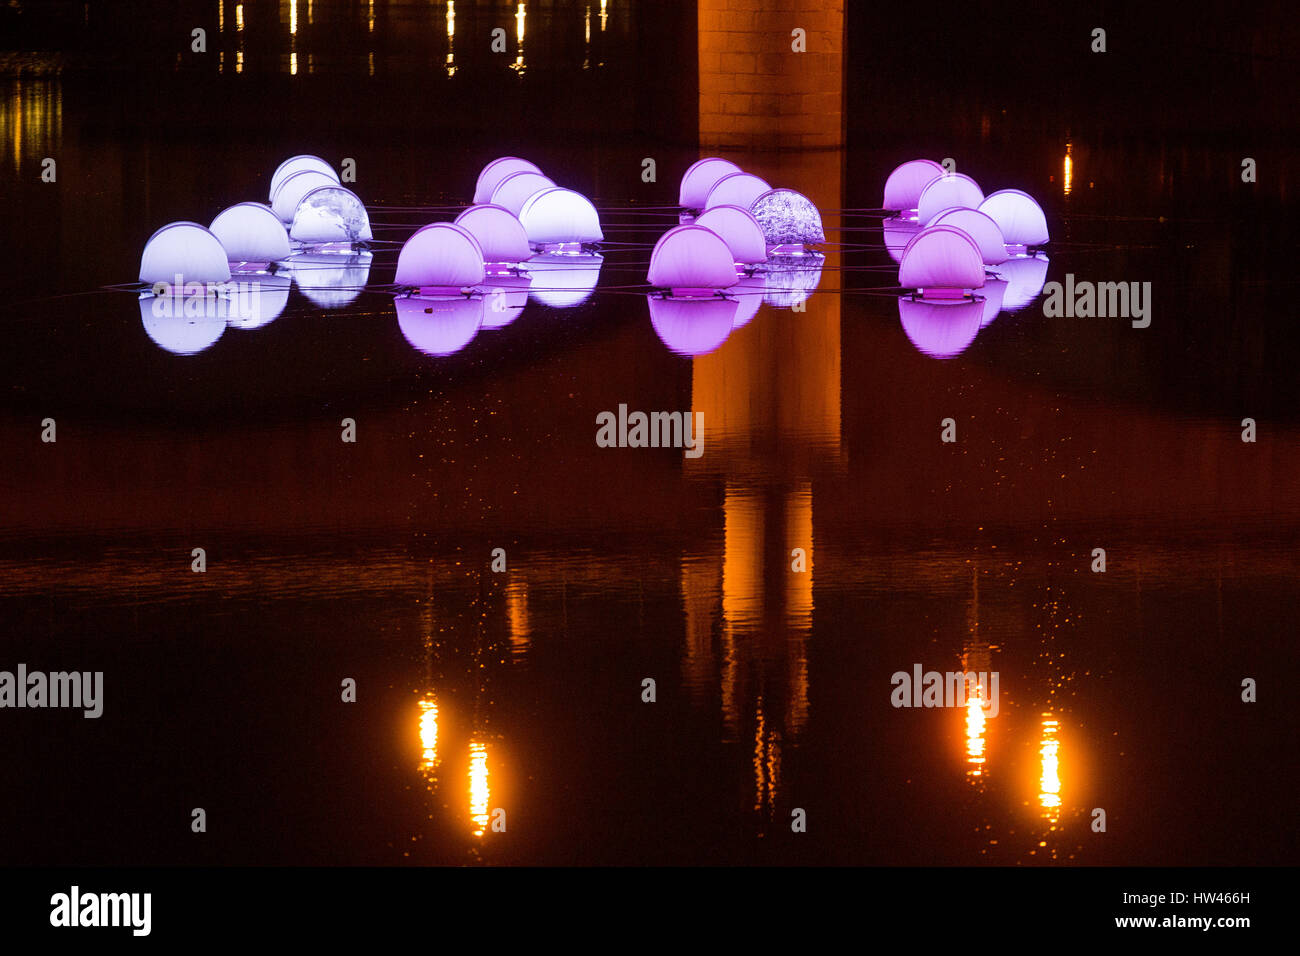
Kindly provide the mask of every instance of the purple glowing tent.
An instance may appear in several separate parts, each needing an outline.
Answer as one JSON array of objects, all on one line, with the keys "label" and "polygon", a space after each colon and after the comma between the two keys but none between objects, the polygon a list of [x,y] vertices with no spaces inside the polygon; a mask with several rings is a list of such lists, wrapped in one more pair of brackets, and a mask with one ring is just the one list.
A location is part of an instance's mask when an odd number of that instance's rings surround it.
[{"label": "purple glowing tent", "polygon": [[684,174],[681,180],[679,192],[679,204],[686,209],[703,209],[709,192],[721,177],[742,171],[735,164],[721,158],[711,157],[702,159],[691,165]]},{"label": "purple glowing tent", "polygon": [[323,186],[310,190],[300,201],[294,213],[289,235],[295,241],[314,243],[347,242],[365,241],[373,238],[366,209],[360,199],[351,191],[341,186]]},{"label": "purple glowing tent", "polygon": [[502,206],[518,217],[527,200],[538,191],[555,186],[553,181],[539,173],[531,172],[515,172],[502,179],[495,188],[490,199],[491,204]]},{"label": "purple glowing tent", "polygon": [[724,240],[710,229],[697,225],[671,227],[657,242],[651,256],[648,274],[648,283],[658,288],[667,288],[680,295],[708,295],[735,283],[737,276],[733,255]]},{"label": "purple glowing tent", "polygon": [[917,209],[918,221],[927,223],[941,212],[951,207],[978,208],[984,197],[980,187],[971,177],[958,173],[944,175],[930,182],[923,190],[918,200]]},{"label": "purple glowing tent", "polygon": [[996,222],[986,214],[976,209],[960,207],[952,207],[942,211],[927,223],[927,226],[942,224],[951,225],[965,232],[975,241],[985,265],[995,265],[1006,260],[1007,252],[1002,233]]},{"label": "purple glowing tent", "polygon": [[409,344],[424,354],[435,356],[446,356],[461,350],[475,337],[481,325],[485,301],[479,297],[436,296],[395,296],[394,301],[400,331]]},{"label": "purple glowing tent", "polygon": [[723,239],[730,250],[735,263],[754,264],[765,261],[767,257],[766,241],[758,221],[748,210],[732,205],[719,205],[709,209],[695,219],[694,224],[710,229]]},{"label": "purple glowing tent", "polygon": [[540,190],[528,197],[519,214],[530,243],[538,247],[557,244],[598,242],[604,239],[596,209],[588,199],[575,191],[557,186]]},{"label": "purple glowing tent", "polygon": [[1049,238],[1045,215],[1036,201],[1025,192],[1014,189],[1003,189],[995,192],[984,198],[978,209],[991,217],[1000,227],[1006,244],[1014,250],[1021,251],[1026,247],[1043,245]]},{"label": "purple glowing tent", "polygon": [[895,212],[909,212],[917,208],[921,193],[930,182],[944,174],[944,168],[938,163],[931,160],[922,159],[905,162],[894,169],[887,178],[884,189],[883,208]]},{"label": "purple glowing tent", "polygon": [[267,263],[285,258],[290,254],[289,239],[284,227],[268,205],[254,202],[243,202],[230,207],[219,213],[208,228],[223,245],[229,262],[244,262]]},{"label": "purple glowing tent", "polygon": [[709,191],[704,204],[705,209],[724,204],[736,205],[749,210],[756,199],[771,190],[771,186],[759,177],[743,172],[734,172],[720,178]]},{"label": "purple glowing tent", "polygon": [[486,203],[471,206],[460,213],[454,222],[470,233],[479,243],[482,249],[485,262],[496,264],[507,263],[514,264],[526,260],[532,253],[524,227],[517,217],[504,207]]},{"label": "purple glowing tent", "polygon": [[936,225],[923,230],[914,237],[903,252],[899,273],[899,284],[906,288],[922,290],[927,296],[954,293],[960,296],[961,290],[981,288],[985,279],[984,264],[975,240],[962,230],[949,225]]},{"label": "purple glowing tent", "polygon": [[791,189],[779,188],[766,192],[752,202],[750,209],[762,229],[768,247],[792,245],[811,245],[826,241],[819,211],[814,203],[801,193]]},{"label": "purple glowing tent", "polygon": [[907,337],[918,350],[934,358],[945,359],[954,357],[969,347],[979,333],[984,306],[981,301],[957,300],[949,302],[918,301],[909,296],[903,296],[898,301],[901,324]]},{"label": "purple glowing tent", "polygon": [[698,356],[714,351],[724,343],[734,327],[738,304],[737,300],[721,298],[695,300],[667,299],[653,295],[647,296],[652,325],[660,340],[673,352],[689,356]]},{"label": "purple glowing tent", "polygon": [[231,276],[227,252],[217,237],[208,229],[196,222],[178,221],[160,228],[148,239],[142,254],[139,281],[152,284],[162,282],[170,285],[176,282],[179,274],[181,283],[197,282],[204,283],[226,282]]},{"label": "purple glowing tent", "polygon": [[452,223],[441,222],[423,226],[406,241],[399,254],[395,279],[396,285],[426,289],[442,289],[455,290],[480,285],[485,279],[483,249],[471,233],[461,226]]},{"label": "purple glowing tent", "polygon": [[318,156],[303,154],[290,158],[279,165],[271,178],[267,197],[272,200],[277,190],[284,180],[296,173],[309,170],[321,173],[331,178],[334,183],[340,183],[340,177],[333,167]]},{"label": "purple glowing tent", "polygon": [[489,203],[494,190],[504,178],[518,172],[542,173],[539,167],[529,161],[515,157],[501,157],[490,162],[482,169],[477,181],[473,201],[475,205]]},{"label": "purple glowing tent", "polygon": [[317,188],[338,186],[337,176],[331,176],[316,170],[303,170],[292,174],[282,180],[271,198],[271,207],[278,219],[286,224],[291,222],[300,202],[308,193]]}]

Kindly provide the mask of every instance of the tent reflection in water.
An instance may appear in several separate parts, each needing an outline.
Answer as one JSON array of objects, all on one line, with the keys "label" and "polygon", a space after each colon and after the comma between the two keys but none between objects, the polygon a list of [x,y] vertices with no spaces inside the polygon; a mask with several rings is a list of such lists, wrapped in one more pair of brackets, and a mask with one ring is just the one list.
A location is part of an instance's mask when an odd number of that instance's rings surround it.
[{"label": "tent reflection in water", "polygon": [[174,295],[162,296],[144,295],[139,298],[139,309],[143,328],[150,339],[162,349],[176,355],[194,355],[211,347],[223,334],[227,325],[228,305],[217,296],[194,296]]},{"label": "tent reflection in water", "polygon": [[485,304],[484,299],[478,296],[448,295],[398,295],[394,299],[399,328],[408,343],[424,354],[437,357],[450,355],[463,349],[475,336],[482,325]]},{"label": "tent reflection in water", "polygon": [[773,256],[768,261],[765,273],[766,293],[763,301],[776,308],[789,309],[807,301],[820,284],[825,258],[821,253],[807,252],[802,254]]},{"label": "tent reflection in water", "polygon": [[532,277],[527,275],[501,275],[489,277],[482,288],[484,304],[482,323],[482,329],[492,330],[503,328],[516,320],[522,312],[527,303],[532,282]]},{"label": "tent reflection in water", "polygon": [[319,308],[344,308],[356,300],[368,281],[373,256],[369,251],[348,255],[333,253],[304,253],[293,256],[286,264],[300,292]]},{"label": "tent reflection in water", "polygon": [[559,309],[570,308],[581,304],[589,298],[597,285],[604,259],[598,254],[543,253],[535,256],[525,264],[531,278],[530,295],[537,301],[549,307]]},{"label": "tent reflection in water", "polygon": [[918,350],[934,358],[941,359],[951,358],[966,350],[981,330],[985,303],[981,300],[926,301],[903,295],[898,301],[900,319],[905,334]]},{"label": "tent reflection in water", "polygon": [[883,241],[887,252],[895,262],[901,262],[903,252],[910,241],[924,227],[914,220],[903,218],[890,218],[883,221]]},{"label": "tent reflection in water", "polygon": [[699,356],[714,351],[724,343],[734,327],[739,304],[737,300],[723,297],[691,299],[658,296],[650,293],[647,298],[652,326],[660,339],[672,352],[688,356]]},{"label": "tent reflection in water", "polygon": [[1014,256],[991,269],[993,275],[1007,283],[1002,309],[1009,312],[1019,311],[1029,305],[1041,294],[1046,281],[1049,258],[1040,252],[1032,256]]}]

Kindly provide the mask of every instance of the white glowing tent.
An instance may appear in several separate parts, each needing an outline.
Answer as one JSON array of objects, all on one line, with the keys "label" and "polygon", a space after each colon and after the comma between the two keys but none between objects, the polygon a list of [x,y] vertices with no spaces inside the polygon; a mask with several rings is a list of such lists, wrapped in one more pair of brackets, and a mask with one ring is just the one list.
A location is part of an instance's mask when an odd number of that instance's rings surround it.
[{"label": "white glowing tent", "polygon": [[899,273],[899,284],[905,288],[924,290],[927,296],[934,294],[960,293],[961,290],[981,288],[985,280],[984,263],[976,242],[964,231],[950,225],[935,225],[922,230],[909,243],[902,255]]},{"label": "white glowing tent", "polygon": [[493,264],[522,262],[532,255],[526,231],[518,218],[504,207],[487,203],[481,203],[469,207],[460,213],[454,222],[470,233],[479,243],[483,251],[484,261]]},{"label": "white glowing tent", "polygon": [[995,221],[988,215],[976,209],[960,207],[952,207],[941,212],[927,223],[927,227],[940,224],[951,225],[967,233],[976,243],[985,265],[995,265],[1006,260],[1007,252],[1002,232]]},{"label": "white glowing tent", "polygon": [[281,181],[271,199],[272,210],[280,221],[287,224],[291,222],[301,200],[315,188],[338,185],[338,178],[315,170],[303,170],[292,174]]},{"label": "white glowing tent", "polygon": [[322,186],[312,190],[303,197],[295,211],[289,233],[292,239],[308,243],[353,242],[373,239],[367,212],[361,200],[351,191],[341,186]]},{"label": "white glowing tent", "polygon": [[735,172],[720,178],[710,190],[704,204],[705,209],[724,204],[736,205],[749,210],[757,198],[771,190],[771,186],[759,177],[743,172]]},{"label": "white glowing tent", "polygon": [[536,191],[526,200],[519,213],[519,218],[525,229],[529,242],[536,246],[564,243],[598,242],[604,239],[597,210],[587,198],[572,190],[556,186]]},{"label": "white glowing tent", "polygon": [[797,245],[801,244],[808,245],[824,242],[825,236],[820,213],[815,204],[804,195],[792,189],[778,188],[762,194],[753,201],[750,208],[753,215],[759,223],[768,246]]},{"label": "white glowing tent", "polygon": [[454,295],[438,296],[397,296],[394,300],[400,332],[412,346],[425,354],[433,356],[446,356],[461,350],[473,339],[481,327],[484,310],[484,299]]},{"label": "white glowing tent", "polygon": [[767,257],[766,241],[759,223],[748,210],[734,205],[719,205],[707,210],[696,219],[694,224],[711,230],[721,237],[730,250],[735,262],[749,265],[763,262]]},{"label": "white glowing tent", "polygon": [[984,198],[978,209],[988,215],[999,225],[1007,246],[1020,247],[1038,246],[1047,242],[1049,238],[1045,215],[1036,201],[1025,192],[1014,189],[1003,189],[995,192]]},{"label": "white glowing tent", "polygon": [[397,285],[421,288],[458,289],[480,285],[485,279],[484,256],[482,247],[470,232],[461,226],[453,223],[440,222],[424,226],[410,237],[399,252],[395,281]]},{"label": "white glowing tent", "polygon": [[243,202],[230,207],[219,213],[208,228],[221,243],[230,262],[245,262],[266,263],[286,258],[290,253],[289,239],[284,227],[268,205],[254,202]]},{"label": "white glowing tent", "polygon": [[921,193],[930,182],[944,174],[944,168],[939,163],[926,159],[905,162],[894,169],[887,178],[884,189],[883,209],[899,212],[911,211],[917,208]]},{"label": "white glowing tent", "polygon": [[319,157],[307,154],[302,154],[288,159],[279,165],[271,178],[268,194],[269,198],[273,199],[276,191],[283,181],[293,174],[308,170],[321,173],[331,178],[335,184],[340,182],[339,176],[332,166]]},{"label": "white glowing tent", "polygon": [[228,281],[231,276],[227,253],[217,236],[200,224],[187,221],[178,221],[160,228],[149,239],[142,254],[139,281],[152,284],[162,282],[170,284],[188,282],[212,283]]},{"label": "white glowing tent", "polygon": [[709,294],[734,284],[736,280],[735,262],[731,251],[721,237],[709,229],[698,225],[680,225],[670,229],[657,241],[651,256],[647,280],[654,287],[671,289],[675,294],[692,295]]},{"label": "white glowing tent", "polygon": [[679,191],[679,204],[688,209],[700,209],[704,207],[710,190],[722,177],[742,171],[736,164],[720,158],[711,157],[702,159],[691,165],[683,175]]},{"label": "white glowing tent", "polygon": [[489,201],[493,204],[502,206],[518,217],[526,201],[535,193],[541,190],[555,186],[554,182],[545,176],[535,172],[515,172],[502,179],[494,189]]},{"label": "white glowing tent", "polygon": [[529,172],[541,174],[540,168],[526,160],[515,157],[501,157],[488,163],[479,174],[473,200],[475,205],[489,203],[496,187],[507,177],[518,172]]},{"label": "white glowing tent", "polygon": [[951,207],[978,208],[984,197],[982,191],[976,182],[970,177],[960,173],[944,174],[944,175],[930,182],[922,191],[917,203],[917,217],[919,222],[928,222],[941,212]]}]

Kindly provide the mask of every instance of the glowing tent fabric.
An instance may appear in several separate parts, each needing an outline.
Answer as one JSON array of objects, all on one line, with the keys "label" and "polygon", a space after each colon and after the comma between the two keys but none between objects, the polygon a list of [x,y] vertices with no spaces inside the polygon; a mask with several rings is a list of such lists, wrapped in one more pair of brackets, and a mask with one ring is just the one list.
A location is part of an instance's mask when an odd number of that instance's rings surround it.
[{"label": "glowing tent fabric", "polygon": [[278,188],[289,176],[302,171],[314,171],[330,177],[334,183],[339,184],[340,178],[331,165],[319,157],[307,154],[291,157],[279,165],[272,176],[267,196],[272,200]]},{"label": "glowing tent fabric", "polygon": [[898,279],[902,287],[925,290],[925,292],[982,288],[985,278],[984,264],[976,242],[964,231],[948,225],[936,225],[923,230],[914,237],[903,252]]},{"label": "glowing tent fabric", "polygon": [[317,243],[334,242],[352,242],[371,239],[372,235],[367,212],[361,200],[349,190],[340,186],[326,186],[313,189],[304,196],[295,210],[289,235],[296,241]]},{"label": "glowing tent fabric", "polygon": [[758,220],[746,209],[732,205],[718,205],[704,212],[695,220],[695,224],[712,230],[726,243],[736,263],[749,264],[761,263],[767,259],[766,241]]},{"label": "glowing tent fabric", "polygon": [[1025,192],[1014,189],[1003,189],[995,192],[984,198],[978,208],[996,222],[1001,230],[1006,244],[1012,246],[1038,246],[1047,242],[1049,238],[1045,215],[1036,201]]},{"label": "glowing tent fabric", "polygon": [[975,209],[954,207],[943,211],[928,222],[927,226],[945,224],[953,226],[967,233],[976,242],[985,265],[995,265],[1006,260],[1007,252],[1002,232],[995,221],[986,214]]},{"label": "glowing tent fabric", "polygon": [[883,208],[894,212],[909,211],[917,208],[921,193],[930,182],[944,174],[944,168],[938,163],[931,160],[913,160],[901,164],[892,171],[886,181],[884,189]]},{"label": "glowing tent fabric", "polygon": [[396,296],[394,302],[400,331],[409,344],[425,354],[433,356],[446,356],[461,350],[473,339],[481,327],[485,303],[480,297],[450,296]]},{"label": "glowing tent fabric", "polygon": [[723,177],[716,182],[709,192],[704,205],[705,209],[724,204],[736,205],[749,210],[756,199],[771,190],[771,186],[759,177],[744,172],[736,172]]},{"label": "glowing tent fabric", "polygon": [[212,221],[209,229],[222,245],[230,262],[256,262],[265,263],[282,259],[290,254],[288,234],[269,206],[254,202],[244,202],[227,208]]},{"label": "glowing tent fabric", "polygon": [[283,180],[279,185],[271,200],[272,209],[281,222],[290,223],[301,200],[314,189],[327,186],[338,186],[337,177],[330,176],[315,170],[306,170],[294,173]]},{"label": "glowing tent fabric", "polygon": [[652,286],[669,289],[682,294],[708,294],[731,285],[736,281],[736,270],[732,253],[723,239],[707,228],[697,225],[682,225],[668,230],[657,242],[651,256],[647,280]]},{"label": "glowing tent fabric", "polygon": [[722,298],[691,300],[671,299],[650,295],[647,298],[652,326],[660,339],[670,350],[682,355],[695,356],[706,354],[715,350],[723,344],[733,330],[739,303],[735,300]]},{"label": "glowing tent fabric", "polygon": [[533,172],[517,172],[503,178],[495,188],[490,198],[491,203],[505,208],[518,217],[526,201],[535,193],[541,190],[555,186],[554,182],[541,174]]},{"label": "glowing tent fabric", "polygon": [[487,203],[470,206],[456,217],[455,223],[470,233],[479,243],[483,251],[484,261],[488,263],[519,263],[529,258],[532,254],[526,231],[518,218],[504,207]]},{"label": "glowing tent fabric", "polygon": [[525,229],[529,242],[538,246],[558,243],[597,242],[604,239],[596,209],[587,198],[572,190],[556,186],[537,191],[528,198],[519,213],[519,218]]},{"label": "glowing tent fabric", "polygon": [[688,209],[700,209],[704,207],[710,190],[722,177],[742,171],[735,164],[721,158],[709,157],[698,161],[690,166],[682,177],[679,192],[679,204]]},{"label": "glowing tent fabric", "polygon": [[160,228],[149,239],[142,254],[139,281],[152,284],[161,282],[175,284],[179,275],[182,283],[194,282],[211,283],[228,281],[231,276],[227,253],[216,235],[200,224],[186,221],[178,221]]},{"label": "glowing tent fabric", "polygon": [[944,175],[930,182],[923,190],[918,200],[917,209],[917,217],[920,222],[928,222],[941,212],[951,207],[978,208],[984,197],[979,185],[968,176],[958,173]]},{"label": "glowing tent fabric", "polygon": [[534,164],[526,160],[515,157],[501,157],[488,163],[480,173],[476,185],[473,202],[476,206],[491,202],[492,195],[497,186],[507,177],[518,172],[528,172],[540,174],[541,170]]},{"label": "glowing tent fabric", "polygon": [[804,195],[794,190],[781,188],[768,191],[753,201],[750,208],[753,215],[760,225],[768,246],[804,244],[809,245],[824,242],[825,238],[822,221],[816,205]]},{"label": "glowing tent fabric", "polygon": [[480,285],[485,279],[483,250],[476,239],[464,227],[451,223],[440,222],[424,226],[413,234],[403,246],[399,254],[395,279],[396,285],[419,288],[458,289]]}]

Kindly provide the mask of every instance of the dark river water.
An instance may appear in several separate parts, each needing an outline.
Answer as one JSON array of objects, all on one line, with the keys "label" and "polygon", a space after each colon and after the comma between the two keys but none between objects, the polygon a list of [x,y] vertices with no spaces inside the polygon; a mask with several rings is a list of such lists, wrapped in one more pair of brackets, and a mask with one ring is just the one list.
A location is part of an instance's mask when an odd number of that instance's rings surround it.
[{"label": "dark river water", "polygon": [[[342,864],[1238,864],[1294,862],[1295,711],[1300,449],[1296,348],[1294,58],[1261,14],[1211,37],[1189,26],[1144,60],[1131,52],[1161,29],[1138,13],[1117,15],[1108,68],[1089,60],[1086,20],[1046,12],[1021,33],[1004,10],[969,28],[982,32],[940,63],[898,39],[917,23],[849,5],[841,119],[807,103],[808,131],[845,129],[842,147],[814,150],[700,146],[699,119],[716,76],[697,52],[694,3],[227,2],[51,5],[6,13],[7,50],[0,62],[0,190],[8,249],[1,262],[0,667],[104,672],[104,713],[0,710],[2,862]],[[233,202],[263,200],[278,163],[299,152],[353,161],[376,237],[371,260],[294,285],[272,321],[211,326],[191,355],[144,322],[133,284],[146,239],[170,220],[208,221]],[[880,190],[895,164],[916,157],[951,158],[985,188],[1020,187],[1040,200],[1053,233],[1040,278],[1151,283],[1151,319],[1046,317],[1033,276],[1021,301],[963,332],[901,318],[896,264],[884,248]],[[469,203],[480,167],[501,154],[522,156],[594,200],[605,228],[599,270],[539,282],[500,319],[428,355],[387,292],[401,240]],[[652,317],[645,278],[652,243],[676,220],[677,184],[688,164],[715,153],[815,200],[827,226],[822,269],[795,275],[730,332]],[[619,408],[703,413],[704,450],[598,447],[596,418]],[[996,671],[997,715],[972,707],[893,707],[894,673]],[[1068,56],[1040,40],[1049,27],[1082,35]],[[1242,158],[1257,160],[1258,182],[1242,182]],[[495,26],[506,27],[507,53],[490,50]]]}]

